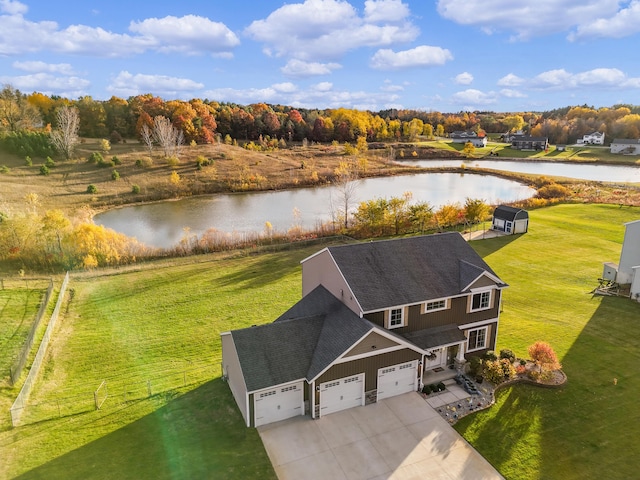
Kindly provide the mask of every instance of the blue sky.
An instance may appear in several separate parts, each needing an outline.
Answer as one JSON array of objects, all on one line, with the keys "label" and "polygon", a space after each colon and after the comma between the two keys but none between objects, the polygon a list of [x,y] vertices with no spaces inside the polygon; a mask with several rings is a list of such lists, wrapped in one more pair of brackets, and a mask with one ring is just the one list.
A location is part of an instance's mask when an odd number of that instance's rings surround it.
[{"label": "blue sky", "polygon": [[455,112],[466,110],[490,110],[499,112],[540,111],[572,105],[610,106],[619,103],[640,104],[640,0],[621,1],[607,0],[353,0],[226,1],[214,0],[172,1],[0,0],[0,84],[10,84],[25,93],[40,92],[72,98],[89,95],[98,100],[149,93],[168,99],[199,98],[244,104],[262,102],[308,108],[350,108],[374,110],[401,108]]}]

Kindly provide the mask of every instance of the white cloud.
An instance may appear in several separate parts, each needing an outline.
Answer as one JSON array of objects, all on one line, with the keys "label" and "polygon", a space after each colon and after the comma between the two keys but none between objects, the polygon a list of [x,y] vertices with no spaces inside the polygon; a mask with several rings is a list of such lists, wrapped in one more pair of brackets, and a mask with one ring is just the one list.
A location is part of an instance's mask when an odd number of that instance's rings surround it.
[{"label": "white cloud", "polygon": [[46,95],[58,95],[69,98],[76,98],[87,94],[87,90],[90,85],[90,81],[86,79],[75,76],[66,76],[60,77],[52,75],[49,73],[36,73],[31,75],[7,77],[0,77],[0,83],[10,84],[14,87],[22,91],[27,92],[37,91]]},{"label": "white cloud", "polygon": [[608,18],[604,17],[597,18],[590,22],[579,25],[575,31],[569,35],[569,40],[579,40],[587,38],[621,38],[633,35],[640,32],[640,1],[636,0],[632,0],[624,7]]},{"label": "white cloud", "polygon": [[204,17],[193,15],[187,15],[179,18],[172,16],[161,18],[151,18],[138,22],[131,22],[129,30],[153,41],[154,46],[161,52],[180,52],[190,54],[205,52],[227,52],[240,43],[238,36],[222,23],[214,22]]},{"label": "white cloud", "polygon": [[540,88],[568,89],[582,87],[630,88],[637,88],[640,81],[640,78],[629,78],[625,73],[618,69],[614,68],[597,68],[591,70],[574,74],[563,69],[559,69],[543,72],[533,78],[531,83],[533,87]]},{"label": "white cloud", "polygon": [[476,89],[468,89],[466,90],[454,93],[451,97],[451,101],[455,104],[479,106],[477,105],[488,105],[496,103],[496,96],[494,92],[485,93]]},{"label": "white cloud", "polygon": [[121,71],[111,82],[106,90],[117,96],[125,97],[148,93],[153,93],[154,95],[171,97],[188,98],[197,96],[196,92],[201,91],[204,85],[189,79],[160,75],[132,74],[126,71]]},{"label": "white cloud", "polygon": [[380,90],[387,92],[396,92],[403,91],[404,87],[400,85],[397,85],[388,83],[379,88],[381,89]]},{"label": "white cloud", "polygon": [[296,59],[289,60],[285,66],[281,68],[282,73],[288,76],[299,77],[306,77],[324,75],[330,74],[334,70],[341,68],[341,65],[337,63],[329,63],[307,62]]},{"label": "white cloud", "polygon": [[[239,44],[237,36],[221,23],[213,22],[205,18],[192,15],[179,18],[175,17],[155,18],[131,23],[129,28],[134,34],[110,32],[100,27],[92,27],[84,25],[71,25],[63,29],[54,21],[33,22],[25,18],[19,13],[0,15],[0,55],[17,55],[34,52],[47,51],[59,53],[114,57],[130,56],[152,50],[166,53],[171,52],[194,53],[210,52],[216,55],[229,56],[232,48]],[[13,10],[18,10],[13,2]]]},{"label": "white cloud", "polygon": [[365,0],[365,21],[373,23],[380,22],[399,22],[405,20],[410,14],[409,7],[400,0]]},{"label": "white cloud", "polygon": [[220,101],[232,102],[242,104],[248,104],[258,102],[276,103],[292,106],[298,108],[351,108],[364,109],[376,111],[397,101],[399,97],[394,93],[375,93],[363,91],[346,91],[334,90],[331,82],[322,82],[304,90],[298,89],[290,91],[283,91],[279,85],[274,85],[264,88],[237,89],[229,88],[224,88],[205,91],[204,95],[209,98],[214,98]]},{"label": "white cloud", "polygon": [[510,73],[498,80],[497,84],[500,86],[504,86],[511,87],[522,85],[525,81],[525,80],[517,76],[512,73]]},{"label": "white cloud", "polygon": [[16,69],[31,72],[43,72],[56,73],[69,76],[76,74],[76,73],[71,65],[66,63],[51,64],[41,61],[16,61],[11,65]]},{"label": "white cloud", "polygon": [[501,95],[507,98],[525,98],[528,96],[527,95],[523,93],[516,90],[510,89],[503,89],[499,91]]},{"label": "white cloud", "polygon": [[[378,25],[380,12],[388,10],[390,4],[396,4],[393,0],[370,2],[365,6],[365,16],[361,18],[351,4],[343,0],[306,0],[302,3],[286,4],[273,12],[265,19],[253,21],[245,30],[246,35],[265,45],[264,51],[267,55],[286,56],[304,60],[327,59],[338,58],[348,51],[363,47],[378,47],[413,41],[419,35],[419,30],[407,20],[400,22],[405,15],[394,15],[391,21]],[[377,19],[373,23],[370,18]]]},{"label": "white cloud", "polygon": [[5,13],[11,15],[21,15],[27,13],[28,9],[28,6],[18,1],[8,0],[0,0],[0,12]]},{"label": "white cloud", "polygon": [[390,49],[382,49],[377,51],[372,58],[370,64],[372,68],[383,70],[389,70],[416,67],[425,67],[442,65],[448,61],[454,59],[450,51],[439,47],[428,46],[424,45],[408,50],[396,52]]},{"label": "white cloud", "polygon": [[474,79],[473,75],[467,72],[463,72],[463,73],[457,75],[454,80],[456,84],[464,85],[468,85],[472,83]]},{"label": "white cloud", "polygon": [[[521,0],[517,2],[507,2],[503,0],[438,0],[437,11],[443,17],[459,24],[476,26],[487,34],[503,31],[515,32],[515,39],[524,40],[534,37],[568,31],[576,27],[580,29],[582,25],[589,25],[598,19],[611,17],[618,12],[618,6],[621,2],[617,0],[560,0],[549,1],[531,0]],[[632,0],[633,4],[638,0]]]},{"label": "white cloud", "polygon": [[272,85],[272,87],[276,92],[283,93],[290,93],[294,92],[298,90],[298,87],[294,84],[290,82],[283,82],[285,83],[280,83]]}]

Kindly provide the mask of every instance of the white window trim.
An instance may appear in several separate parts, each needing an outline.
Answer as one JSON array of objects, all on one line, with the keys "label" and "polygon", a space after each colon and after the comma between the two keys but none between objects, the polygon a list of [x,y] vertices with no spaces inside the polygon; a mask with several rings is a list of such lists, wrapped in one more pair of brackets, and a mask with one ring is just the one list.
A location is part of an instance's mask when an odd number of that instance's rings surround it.
[{"label": "white window trim", "polygon": [[[448,298],[442,298],[444,299],[439,299],[426,301],[423,305],[422,312],[424,314],[426,314],[440,311],[449,309],[450,307],[450,303]],[[427,305],[435,303],[439,303],[440,302],[444,302],[444,306],[439,308],[431,309],[427,309]]]},{"label": "white window trim", "polygon": [[[473,290],[469,298],[469,312],[476,312],[481,311],[488,310],[492,308],[493,294],[493,288],[488,290],[474,291]],[[482,307],[474,309],[473,306],[473,299],[475,295],[481,295],[486,293],[490,294],[489,295],[488,303],[486,307]]]},{"label": "white window trim", "polygon": [[[472,352],[485,349],[487,348],[488,336],[489,332],[488,331],[489,327],[488,325],[483,327],[473,329],[468,331],[467,342],[467,352]],[[480,330],[484,330],[484,345],[480,347],[470,348],[469,342],[471,337],[471,332],[482,331]]]},{"label": "white window trim", "polygon": [[[387,320],[388,329],[393,329],[403,327],[406,325],[405,322],[405,310],[402,306],[398,308],[390,308],[388,311],[388,322]],[[400,310],[401,314],[401,320],[400,324],[392,325],[391,322],[391,316],[393,311],[395,311],[396,310]]]}]

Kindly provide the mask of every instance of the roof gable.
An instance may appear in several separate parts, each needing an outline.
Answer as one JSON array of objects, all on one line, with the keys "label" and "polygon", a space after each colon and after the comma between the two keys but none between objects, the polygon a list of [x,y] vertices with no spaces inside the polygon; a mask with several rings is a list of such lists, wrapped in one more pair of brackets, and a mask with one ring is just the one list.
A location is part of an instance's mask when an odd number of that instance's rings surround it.
[{"label": "roof gable", "polygon": [[483,272],[488,272],[499,280],[497,276],[458,232],[449,232],[440,234],[328,247],[337,266],[365,312],[377,311],[395,306],[416,304],[428,300],[459,295],[466,286]]},{"label": "roof gable", "polygon": [[312,379],[348,350],[374,327],[372,323],[359,317],[328,292],[324,287],[319,286],[302,299],[272,323],[260,326],[231,331],[235,344],[245,381],[249,392],[304,378]]}]

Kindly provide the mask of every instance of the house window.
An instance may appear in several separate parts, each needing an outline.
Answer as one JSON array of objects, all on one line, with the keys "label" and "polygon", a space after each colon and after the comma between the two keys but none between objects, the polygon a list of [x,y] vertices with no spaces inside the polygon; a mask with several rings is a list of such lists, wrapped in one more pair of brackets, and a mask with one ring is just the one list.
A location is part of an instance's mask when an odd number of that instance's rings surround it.
[{"label": "house window", "polygon": [[390,310],[389,319],[389,328],[401,327],[404,323],[403,322],[403,311],[402,307],[397,309],[392,309]]},{"label": "house window", "polygon": [[439,300],[435,301],[427,302],[425,306],[425,311],[428,312],[443,310],[447,308],[447,301],[448,300],[444,299],[443,300]]},{"label": "house window", "polygon": [[491,290],[486,290],[488,291],[479,292],[472,295],[471,312],[476,311],[489,309],[491,304]]},{"label": "house window", "polygon": [[486,348],[486,344],[488,327],[484,327],[476,329],[469,331],[467,352],[469,352]]}]

